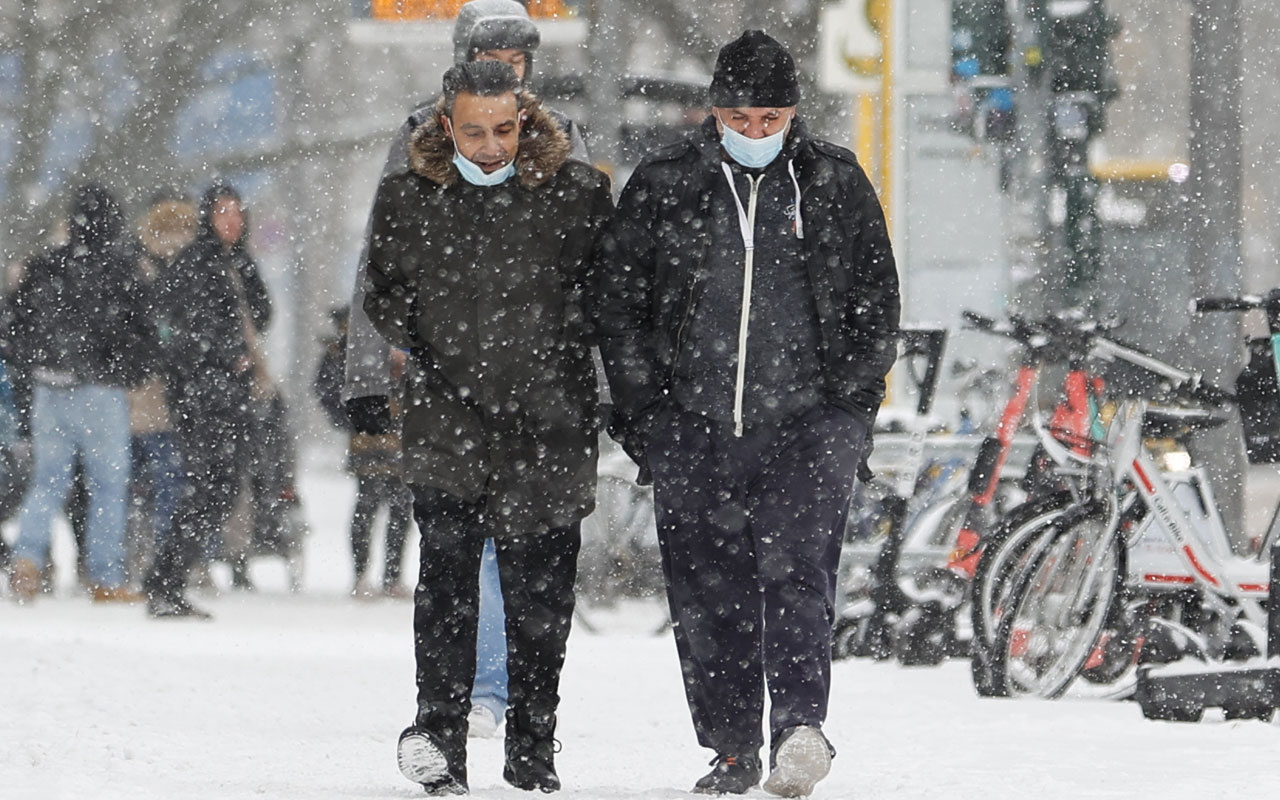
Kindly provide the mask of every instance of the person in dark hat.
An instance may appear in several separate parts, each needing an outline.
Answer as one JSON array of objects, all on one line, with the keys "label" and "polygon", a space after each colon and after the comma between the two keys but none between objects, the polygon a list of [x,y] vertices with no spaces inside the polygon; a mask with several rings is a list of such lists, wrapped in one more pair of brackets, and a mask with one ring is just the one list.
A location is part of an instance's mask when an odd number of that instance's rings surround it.
[{"label": "person in dark hat", "polygon": [[762,31],[748,31],[720,51],[710,89],[713,114],[686,140],[651,154],[633,172],[597,254],[596,323],[615,408],[610,430],[654,484],[659,541],[676,642],[698,743],[715,751],[712,770],[693,787],[697,793],[744,793],[760,781],[764,694],[770,693],[770,774],[763,788],[779,796],[804,796],[828,773],[834,750],[821,731],[827,713],[837,560],[856,471],[869,451],[869,435],[894,357],[900,307],[895,263],[882,209],[870,182],[850,151],[811,136],[796,111],[801,96],[791,55]]}]

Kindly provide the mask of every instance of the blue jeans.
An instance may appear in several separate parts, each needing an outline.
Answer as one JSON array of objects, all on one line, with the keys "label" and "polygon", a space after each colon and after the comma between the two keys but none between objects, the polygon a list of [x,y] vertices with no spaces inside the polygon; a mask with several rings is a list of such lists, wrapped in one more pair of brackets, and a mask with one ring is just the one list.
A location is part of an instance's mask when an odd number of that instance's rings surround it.
[{"label": "blue jeans", "polygon": [[507,653],[504,608],[494,542],[488,538],[484,547],[479,578],[479,611],[476,651],[476,673],[472,691],[472,704],[487,707],[500,722],[506,711],[508,699]]},{"label": "blue jeans", "polygon": [[15,556],[43,565],[49,560],[51,518],[61,510],[72,481],[72,464],[78,450],[82,459],[89,497],[86,550],[88,575],[93,584],[106,588],[119,588],[125,581],[125,529],[127,488],[130,475],[130,447],[127,397],[124,389],[95,385],[55,388],[37,384],[34,388],[32,419],[33,478],[19,515],[19,536],[14,548]]},{"label": "blue jeans", "polygon": [[138,477],[147,482],[148,499],[151,508],[155,549],[159,553],[173,534],[174,519],[183,488],[182,462],[179,451],[176,434],[171,431],[158,431],[133,436],[133,465]]}]

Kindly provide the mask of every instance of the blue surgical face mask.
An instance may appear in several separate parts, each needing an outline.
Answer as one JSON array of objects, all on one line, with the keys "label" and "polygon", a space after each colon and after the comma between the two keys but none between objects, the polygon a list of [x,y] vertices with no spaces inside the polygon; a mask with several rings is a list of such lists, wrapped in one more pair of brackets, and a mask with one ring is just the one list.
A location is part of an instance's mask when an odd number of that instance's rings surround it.
[{"label": "blue surgical face mask", "polygon": [[504,166],[490,173],[486,173],[480,166],[461,155],[457,147],[456,140],[450,133],[455,145],[455,155],[452,162],[457,168],[462,178],[471,184],[478,186],[496,186],[506,181],[515,174],[514,158]]},{"label": "blue surgical face mask", "polygon": [[481,167],[455,151],[453,162],[464,180],[471,184],[478,186],[494,186],[503,183],[515,174],[514,160],[504,166],[490,173],[486,173]]},{"label": "blue surgical face mask", "polygon": [[762,168],[768,165],[780,154],[790,127],[790,119],[783,130],[773,135],[757,139],[750,138],[735,131],[721,119],[722,145],[731,158],[744,167],[755,169]]}]

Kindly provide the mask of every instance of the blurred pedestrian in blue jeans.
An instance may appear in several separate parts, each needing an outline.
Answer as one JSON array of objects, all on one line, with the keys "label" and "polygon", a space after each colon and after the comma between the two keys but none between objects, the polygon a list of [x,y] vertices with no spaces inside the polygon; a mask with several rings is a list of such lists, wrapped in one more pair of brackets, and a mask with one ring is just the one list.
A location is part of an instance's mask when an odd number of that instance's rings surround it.
[{"label": "blurred pedestrian in blue jeans", "polygon": [[40,573],[49,557],[51,519],[63,504],[72,481],[72,464],[79,449],[86,476],[89,499],[87,527],[87,567],[95,602],[137,601],[142,597],[125,586],[125,518],[130,465],[129,420],[125,387],[138,384],[151,366],[154,330],[147,321],[135,283],[135,255],[125,243],[123,212],[113,196],[103,186],[86,185],[77,192],[69,217],[69,240],[65,245],[30,260],[12,300],[12,318],[7,335],[15,365],[26,371],[34,385],[31,428],[35,475],[21,510],[10,583],[19,601],[30,601],[39,589]]}]

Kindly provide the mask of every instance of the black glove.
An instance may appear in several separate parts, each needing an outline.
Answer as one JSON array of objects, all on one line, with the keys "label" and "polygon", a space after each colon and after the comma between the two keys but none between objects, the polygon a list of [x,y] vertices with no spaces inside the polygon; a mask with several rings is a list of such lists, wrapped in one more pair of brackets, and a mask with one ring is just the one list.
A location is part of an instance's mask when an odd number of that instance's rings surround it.
[{"label": "black glove", "polygon": [[355,432],[374,435],[387,433],[391,427],[391,418],[388,397],[375,395],[353,398],[346,403],[346,411]]}]

